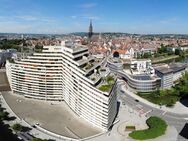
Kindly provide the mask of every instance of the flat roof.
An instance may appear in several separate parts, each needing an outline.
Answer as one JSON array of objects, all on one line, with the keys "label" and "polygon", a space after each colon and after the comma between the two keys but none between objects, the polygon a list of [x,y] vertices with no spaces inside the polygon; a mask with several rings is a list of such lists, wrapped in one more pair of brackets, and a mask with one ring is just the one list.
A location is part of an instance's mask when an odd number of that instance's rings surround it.
[{"label": "flat roof", "polygon": [[172,72],[175,73],[179,71],[183,70],[187,67],[186,66],[185,64],[169,64],[168,66],[170,67],[164,66],[155,68],[155,70],[156,70],[161,73],[165,74],[172,73]]},{"label": "flat roof", "polygon": [[144,75],[135,75],[131,77],[135,79],[138,80],[152,80],[150,76],[146,74]]},{"label": "flat roof", "polygon": [[172,64],[168,66],[170,66],[170,68],[174,71],[172,72],[176,72],[186,69],[186,65],[176,64]]},{"label": "flat roof", "polygon": [[174,71],[170,68],[166,67],[158,67],[160,68],[156,68],[154,69],[163,74],[173,73],[172,72]]}]

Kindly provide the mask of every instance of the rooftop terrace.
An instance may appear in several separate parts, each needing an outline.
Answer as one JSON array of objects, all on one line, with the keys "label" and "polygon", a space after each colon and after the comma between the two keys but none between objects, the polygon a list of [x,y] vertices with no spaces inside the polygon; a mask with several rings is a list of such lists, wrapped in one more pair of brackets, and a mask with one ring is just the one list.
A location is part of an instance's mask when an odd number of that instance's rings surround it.
[{"label": "rooftop terrace", "polygon": [[115,83],[116,79],[114,75],[110,74],[108,76],[104,77],[103,77],[101,82],[97,87],[98,89],[104,92],[110,92],[112,88]]}]

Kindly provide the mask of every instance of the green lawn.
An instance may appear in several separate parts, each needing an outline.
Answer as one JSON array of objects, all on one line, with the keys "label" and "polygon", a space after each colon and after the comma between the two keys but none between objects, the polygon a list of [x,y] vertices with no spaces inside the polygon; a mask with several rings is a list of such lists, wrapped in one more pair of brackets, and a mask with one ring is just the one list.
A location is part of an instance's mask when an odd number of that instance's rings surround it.
[{"label": "green lawn", "polygon": [[144,130],[140,130],[134,131],[129,134],[130,137],[137,140],[144,140],[156,138],[164,134],[165,134],[166,128],[167,130],[167,125],[165,121],[162,119],[158,117],[153,116],[155,117],[150,117],[150,118],[146,120],[146,122],[149,128]]}]

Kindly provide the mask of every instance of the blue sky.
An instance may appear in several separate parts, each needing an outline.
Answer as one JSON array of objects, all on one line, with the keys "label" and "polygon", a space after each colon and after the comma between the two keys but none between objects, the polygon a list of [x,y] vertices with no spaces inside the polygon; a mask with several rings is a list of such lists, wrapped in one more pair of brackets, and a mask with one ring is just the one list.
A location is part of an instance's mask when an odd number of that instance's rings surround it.
[{"label": "blue sky", "polygon": [[139,33],[143,34],[154,33],[175,33],[188,34],[188,0],[0,0],[0,32],[30,33],[66,33],[73,32],[88,31],[89,20],[92,19],[95,32],[116,32]]}]

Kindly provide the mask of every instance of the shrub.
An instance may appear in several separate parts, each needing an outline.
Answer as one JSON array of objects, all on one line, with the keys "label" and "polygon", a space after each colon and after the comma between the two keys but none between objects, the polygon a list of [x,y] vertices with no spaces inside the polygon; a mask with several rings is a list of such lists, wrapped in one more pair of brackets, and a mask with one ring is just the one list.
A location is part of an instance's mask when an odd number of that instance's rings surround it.
[{"label": "shrub", "polygon": [[108,92],[111,88],[111,85],[103,85],[99,87],[99,91],[100,90],[104,92]]},{"label": "shrub", "polygon": [[44,141],[42,139],[38,138],[34,138],[30,141]]}]

